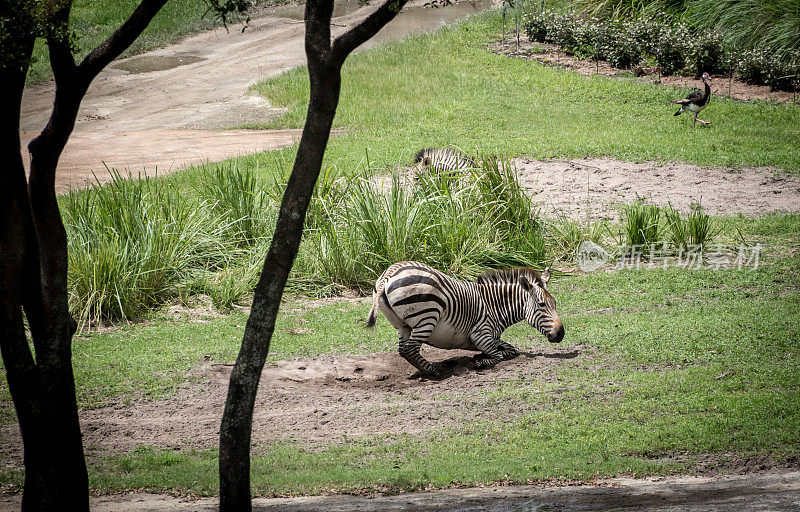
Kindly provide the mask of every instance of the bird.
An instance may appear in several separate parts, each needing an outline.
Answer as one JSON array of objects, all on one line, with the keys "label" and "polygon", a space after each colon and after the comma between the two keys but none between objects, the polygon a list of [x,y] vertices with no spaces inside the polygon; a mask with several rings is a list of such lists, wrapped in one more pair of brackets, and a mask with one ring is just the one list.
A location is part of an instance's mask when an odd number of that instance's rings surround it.
[{"label": "bird", "polygon": [[707,106],[711,96],[711,89],[709,85],[711,81],[709,74],[705,72],[701,76],[704,86],[704,92],[696,90],[691,93],[684,99],[672,100],[670,104],[677,104],[681,105],[679,110],[673,116],[678,116],[688,109],[694,114],[694,120],[693,127],[698,120],[703,124],[711,124],[710,121],[704,121],[698,118],[698,113]]}]

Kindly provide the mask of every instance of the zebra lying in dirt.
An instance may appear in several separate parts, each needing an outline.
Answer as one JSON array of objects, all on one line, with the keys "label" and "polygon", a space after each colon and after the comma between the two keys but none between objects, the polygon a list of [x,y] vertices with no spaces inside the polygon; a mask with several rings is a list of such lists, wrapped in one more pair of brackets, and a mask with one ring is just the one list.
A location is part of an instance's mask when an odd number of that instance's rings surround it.
[{"label": "zebra lying in dirt", "polygon": [[399,353],[423,374],[438,376],[441,370],[420,355],[421,343],[444,349],[460,349],[481,351],[475,358],[477,368],[490,367],[503,360],[515,358],[519,353],[515,347],[501,340],[500,335],[510,326],[525,319],[555,344],[564,338],[564,328],[557,314],[555,300],[546,288],[551,275],[548,269],[542,273],[528,268],[517,268],[487,272],[473,282],[455,280],[425,264],[416,262],[400,262],[392,265],[377,279],[373,293],[373,304],[367,320],[367,327],[374,326],[379,309],[399,333]]},{"label": "zebra lying in dirt", "polygon": [[477,168],[477,163],[471,157],[466,154],[456,150],[447,148],[442,149],[438,148],[426,148],[418,151],[414,157],[413,162],[416,168],[416,174],[418,175],[423,172],[427,172],[439,176],[445,175],[450,176],[454,176],[457,172]]}]

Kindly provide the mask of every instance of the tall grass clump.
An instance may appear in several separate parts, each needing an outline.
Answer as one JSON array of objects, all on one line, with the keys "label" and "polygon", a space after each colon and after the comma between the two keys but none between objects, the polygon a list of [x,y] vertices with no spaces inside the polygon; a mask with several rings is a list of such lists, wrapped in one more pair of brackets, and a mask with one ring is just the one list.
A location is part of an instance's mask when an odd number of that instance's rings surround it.
[{"label": "tall grass clump", "polygon": [[800,3],[795,0],[688,0],[685,18],[700,30],[715,30],[736,46],[743,49],[756,48],[763,48],[776,55],[788,54],[800,47]]},{"label": "tall grass clump", "polygon": [[252,246],[260,239],[271,236],[276,219],[276,213],[265,190],[265,184],[258,181],[256,171],[252,168],[239,166],[234,163],[207,165],[200,169],[198,192],[210,207],[211,211],[216,214],[227,233],[241,246]]},{"label": "tall grass clump", "polygon": [[198,247],[203,247],[206,258],[215,244],[202,242],[215,234],[210,233],[207,212],[178,194],[162,181],[149,178],[127,179],[114,170],[112,181],[106,185],[68,194],[61,205],[68,236],[69,269],[68,276],[69,302],[71,310],[83,326],[102,322],[137,318],[172,294],[181,277],[198,256]]},{"label": "tall grass clump", "polygon": [[700,203],[692,203],[688,214],[685,218],[670,205],[665,210],[666,228],[669,233],[671,243],[677,248],[685,249],[691,246],[705,246],[711,243],[722,230],[707,213],[705,213]]},{"label": "tall grass clump", "polygon": [[655,205],[648,205],[641,201],[624,206],[626,243],[631,246],[644,246],[660,242],[660,229],[659,222],[661,214],[661,209]]},{"label": "tall grass clump", "polygon": [[322,285],[334,285],[366,289],[389,264],[404,260],[418,260],[455,275],[469,278],[493,267],[534,266],[545,258],[545,248],[538,212],[516,178],[516,171],[506,162],[493,159],[482,162],[479,168],[453,177],[422,173],[414,183],[408,183],[396,172],[387,179],[377,179],[364,175],[351,179],[347,195],[320,198],[320,207],[325,209],[327,222],[307,227],[306,238],[298,258],[297,278],[315,279]]}]

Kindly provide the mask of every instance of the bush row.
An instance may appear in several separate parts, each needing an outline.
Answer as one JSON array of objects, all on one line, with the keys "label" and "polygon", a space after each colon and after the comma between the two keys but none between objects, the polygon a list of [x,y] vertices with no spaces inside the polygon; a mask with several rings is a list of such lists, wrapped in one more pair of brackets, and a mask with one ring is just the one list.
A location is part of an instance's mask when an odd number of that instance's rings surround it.
[{"label": "bush row", "polygon": [[725,44],[720,34],[712,31],[697,33],[684,23],[663,17],[647,16],[626,19],[578,16],[574,11],[564,12],[543,10],[529,13],[525,16],[525,29],[531,41],[555,43],[567,52],[579,57],[608,61],[612,66],[623,69],[630,69],[644,62],[651,62],[659,66],[662,74],[667,75],[684,72],[699,76],[703,71],[713,74],[735,72],[747,83],[768,85],[774,90],[792,90],[792,76],[800,73],[800,51],[779,55],[758,49],[739,51]]}]

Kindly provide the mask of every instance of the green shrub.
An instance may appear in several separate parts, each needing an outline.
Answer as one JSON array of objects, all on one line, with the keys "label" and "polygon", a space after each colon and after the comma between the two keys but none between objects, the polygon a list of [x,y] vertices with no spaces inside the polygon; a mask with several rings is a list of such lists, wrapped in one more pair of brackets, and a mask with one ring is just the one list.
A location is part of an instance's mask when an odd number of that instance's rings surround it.
[{"label": "green shrub", "polygon": [[689,47],[689,43],[692,37],[687,28],[683,24],[664,25],[658,35],[658,39],[654,42],[653,54],[659,66],[663,75],[672,75],[684,68],[686,57]]},{"label": "green shrub", "polygon": [[685,70],[699,77],[704,72],[715,74],[735,69],[746,83],[768,85],[774,90],[793,90],[800,74],[800,49],[772,51],[764,47],[739,51],[717,31],[709,29],[697,31],[685,22],[663,13],[643,15],[637,18],[624,18],[617,16],[611,18],[581,17],[572,12],[537,11],[525,16],[526,31],[532,40],[555,42],[566,52],[582,58],[604,59],[616,68],[629,69],[637,65],[646,57],[653,58],[664,75],[671,75]]},{"label": "green shrub", "polygon": [[686,69],[699,78],[704,71],[713,74],[725,72],[729,69],[729,63],[730,59],[726,57],[726,49],[722,36],[718,33],[714,31],[703,31],[690,38],[687,48],[685,63]]},{"label": "green shrub", "polygon": [[739,76],[747,83],[759,85],[768,85],[773,90],[793,90],[800,73],[800,50],[783,54],[777,55],[764,48],[757,48],[740,53],[737,68]]},{"label": "green shrub", "polygon": [[609,44],[610,31],[606,21],[598,18],[591,18],[578,25],[576,29],[576,44],[574,52],[579,58],[592,58],[596,60],[600,60],[605,59],[605,51]]},{"label": "green shrub", "polygon": [[636,65],[641,61],[643,54],[643,48],[634,31],[634,23],[630,21],[615,20],[608,25],[610,32],[607,45],[603,50],[603,53],[609,63],[613,66],[622,69],[628,69]]},{"label": "green shrub", "polygon": [[574,53],[577,46],[576,30],[579,23],[574,12],[569,12],[565,13],[553,13],[548,17],[547,33],[548,39],[558,45],[568,53]]},{"label": "green shrub", "polygon": [[531,41],[538,42],[546,42],[548,33],[549,18],[551,15],[551,11],[541,10],[536,10],[523,16],[523,24],[525,32]]}]

